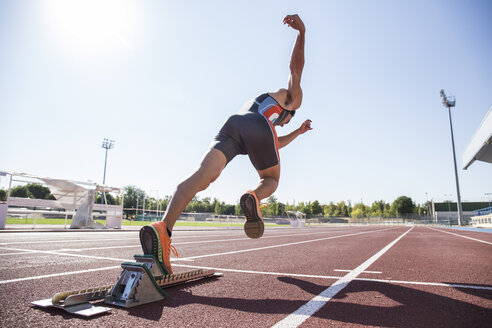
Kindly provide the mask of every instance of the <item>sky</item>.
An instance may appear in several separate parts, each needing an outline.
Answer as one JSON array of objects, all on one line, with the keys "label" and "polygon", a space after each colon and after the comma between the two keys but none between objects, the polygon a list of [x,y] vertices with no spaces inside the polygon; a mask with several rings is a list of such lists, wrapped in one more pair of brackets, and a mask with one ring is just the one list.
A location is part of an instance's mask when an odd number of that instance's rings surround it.
[{"label": "sky", "polygon": [[[397,196],[406,195],[418,203],[456,199],[456,190],[448,113],[441,103],[439,92],[442,88],[457,98],[452,114],[461,195],[463,201],[486,201],[492,197],[492,164],[477,161],[466,171],[461,156],[492,104],[492,2],[484,0],[348,1],[236,1],[38,0],[0,0],[0,171],[23,172],[47,177],[103,183],[105,151],[101,146],[104,137],[115,140],[114,148],[107,153],[106,185],[120,187],[134,184],[154,197],[172,194],[176,185],[194,171],[226,118],[238,111],[246,101],[260,94],[286,87],[291,52],[297,33],[281,22],[287,14],[298,13],[306,25],[305,65],[301,85],[304,93],[303,104],[290,124],[276,130],[279,135],[290,133],[306,119],[311,119],[313,130],[302,135],[281,151],[281,179],[275,195],[282,202],[318,201],[322,203],[345,201],[371,203],[377,199],[391,203]],[[255,187],[260,179],[247,156],[238,156],[227,166],[218,180],[197,196],[217,198],[228,203],[236,203],[244,191]],[[8,187],[8,177],[0,177],[0,187]]]}]

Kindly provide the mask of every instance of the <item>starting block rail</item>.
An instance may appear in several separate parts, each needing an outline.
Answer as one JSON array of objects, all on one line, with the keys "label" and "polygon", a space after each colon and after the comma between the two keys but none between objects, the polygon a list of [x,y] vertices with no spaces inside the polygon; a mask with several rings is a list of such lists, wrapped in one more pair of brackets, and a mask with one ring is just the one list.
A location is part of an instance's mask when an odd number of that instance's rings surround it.
[{"label": "starting block rail", "polygon": [[76,291],[68,291],[55,294],[52,298],[31,302],[32,305],[43,307],[53,307],[62,309],[70,313],[87,317],[111,311],[111,308],[92,305],[90,301],[104,300],[106,304],[128,308],[148,303],[165,299],[168,295],[163,289],[165,288],[209,277],[218,277],[224,275],[213,270],[199,269],[171,274],[151,255],[134,255],[136,262],[125,262],[121,264],[122,271],[115,285],[92,288]]}]

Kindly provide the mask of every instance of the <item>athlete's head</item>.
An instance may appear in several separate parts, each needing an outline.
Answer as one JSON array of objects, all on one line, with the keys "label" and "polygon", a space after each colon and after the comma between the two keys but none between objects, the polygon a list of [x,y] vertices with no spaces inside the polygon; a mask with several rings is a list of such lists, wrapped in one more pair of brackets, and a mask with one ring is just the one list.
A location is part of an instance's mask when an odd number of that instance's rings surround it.
[{"label": "athlete's head", "polygon": [[283,120],[285,121],[280,124],[281,128],[282,127],[286,124],[288,124],[295,115],[295,111],[288,110],[284,109],[284,111],[288,114],[286,118]]}]

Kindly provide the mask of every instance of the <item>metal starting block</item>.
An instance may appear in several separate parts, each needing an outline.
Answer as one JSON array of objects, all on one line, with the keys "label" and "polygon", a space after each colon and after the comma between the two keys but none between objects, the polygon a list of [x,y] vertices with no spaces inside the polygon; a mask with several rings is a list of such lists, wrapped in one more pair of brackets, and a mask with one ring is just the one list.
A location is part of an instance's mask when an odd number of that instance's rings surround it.
[{"label": "metal starting block", "polygon": [[125,262],[121,264],[123,270],[114,286],[107,286],[77,291],[73,291],[58,293],[50,299],[31,302],[32,305],[43,307],[54,307],[59,308],[76,315],[87,316],[91,316],[111,311],[111,308],[93,305],[88,301],[100,300],[104,299],[105,303],[108,304],[128,308],[164,299],[169,295],[164,290],[164,288],[208,277],[218,277],[224,275],[213,270],[199,269],[172,274],[156,260],[154,256],[150,255],[134,255],[136,262]]},{"label": "metal starting block", "polygon": [[87,317],[111,311],[110,307],[95,306],[88,301],[100,300],[110,293],[113,286],[106,286],[104,287],[93,288],[89,289],[76,291],[63,292],[55,294],[52,298],[31,302],[32,305],[46,308],[47,307],[53,307],[61,309],[73,314]]}]

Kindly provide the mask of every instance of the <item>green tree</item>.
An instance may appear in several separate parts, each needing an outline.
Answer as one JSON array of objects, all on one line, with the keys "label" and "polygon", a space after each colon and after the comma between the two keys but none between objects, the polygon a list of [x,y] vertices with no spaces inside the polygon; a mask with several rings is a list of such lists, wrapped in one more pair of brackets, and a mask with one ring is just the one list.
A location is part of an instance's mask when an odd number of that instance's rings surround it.
[{"label": "green tree", "polygon": [[235,206],[235,208],[234,215],[239,216],[243,216],[244,214],[240,205],[240,203],[237,203]]},{"label": "green tree", "polygon": [[356,203],[353,207],[351,212],[350,215],[353,218],[358,218],[367,217],[368,209],[367,205],[366,207],[362,202],[360,203]]},{"label": "green tree", "polygon": [[234,215],[235,211],[235,205],[227,204],[224,205],[223,214],[226,215]]},{"label": "green tree", "polygon": [[222,203],[216,200],[218,199],[214,199],[215,206],[214,211],[214,213],[218,215],[223,214],[224,210],[224,205],[223,201]]},{"label": "green tree", "polygon": [[397,214],[395,209],[394,206],[387,204],[386,203],[384,207],[383,216],[384,218],[388,218],[395,217]]},{"label": "green tree", "polygon": [[383,200],[377,200],[379,201],[374,201],[370,208],[369,207],[368,216],[371,217],[382,217],[383,215],[386,204]]},{"label": "green tree", "polygon": [[400,196],[394,201],[392,205],[397,214],[402,215],[415,212],[414,211],[415,205],[410,197],[404,196]]},{"label": "green tree", "polygon": [[316,200],[312,203],[311,204],[311,211],[313,215],[321,214],[323,213],[323,209],[319,203],[318,200]]},{"label": "green tree", "polygon": [[28,198],[32,198],[32,193],[31,195],[27,187],[28,186],[19,186],[21,185],[11,188],[11,192],[10,195],[11,197]]},{"label": "green tree", "polygon": [[[119,203],[118,201],[114,196],[108,193],[106,193],[106,198],[108,206],[109,205],[117,205],[122,202],[120,201]],[[100,200],[103,198],[103,193],[101,192],[97,192],[95,196],[95,203],[98,204],[104,203],[105,202]]]},{"label": "green tree", "polygon": [[32,197],[36,199],[55,199],[48,188],[40,184],[32,183],[26,185],[27,188]]},{"label": "green tree", "polygon": [[335,210],[336,215],[334,216],[348,217],[349,215],[349,209],[345,202],[343,200],[336,205],[336,212]]},{"label": "green tree", "polygon": [[332,202],[331,201],[328,205],[324,205],[323,208],[324,216],[327,217],[335,216],[336,209],[336,205]]},{"label": "green tree", "polygon": [[138,199],[138,204],[140,208],[142,207],[143,203],[143,199],[146,195],[144,191],[133,185],[129,185],[124,187],[124,202],[123,207],[126,208],[136,208],[137,206],[137,201]]},{"label": "green tree", "polygon": [[5,190],[0,188],[0,201],[6,201],[7,196],[8,192]]}]

